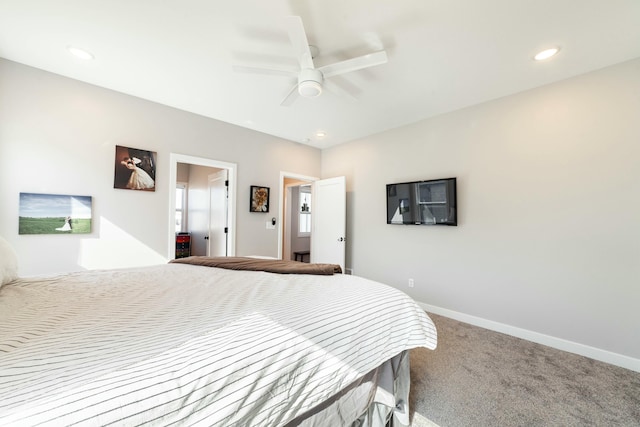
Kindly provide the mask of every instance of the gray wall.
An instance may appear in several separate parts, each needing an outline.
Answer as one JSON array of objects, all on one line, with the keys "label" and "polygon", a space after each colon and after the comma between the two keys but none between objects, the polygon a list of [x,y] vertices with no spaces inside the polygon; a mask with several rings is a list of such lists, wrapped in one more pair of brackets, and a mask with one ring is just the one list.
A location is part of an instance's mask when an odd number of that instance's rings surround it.
[{"label": "gray wall", "polygon": [[[93,268],[110,268],[166,262],[171,237],[168,232],[169,212],[169,192],[173,190],[173,183],[169,183],[169,153],[176,153],[238,164],[236,254],[277,256],[277,231],[265,229],[265,221],[278,214],[278,208],[266,214],[249,213],[249,185],[261,185],[271,187],[271,205],[277,204],[280,170],[319,177],[320,169],[320,152],[316,149],[94,86],[12,62],[0,59],[0,232],[15,248],[19,257],[19,274],[24,275],[71,271]],[[93,196],[93,233],[84,235],[18,235],[18,204],[20,192],[83,195]],[[113,189],[115,145],[157,151],[157,179],[155,192]]]},{"label": "gray wall", "polygon": [[[347,175],[347,264],[354,272],[398,287],[422,303],[447,314],[485,320],[485,326],[506,325],[513,331],[530,331],[535,338],[546,337],[577,344],[583,353],[590,349],[640,370],[640,286],[640,200],[638,186],[640,182],[640,59],[376,135],[320,152],[314,149],[20,65],[0,59],[0,233],[17,249],[21,275],[166,262],[170,236],[167,232],[170,184],[167,171],[170,152],[238,163],[237,254],[277,256],[277,231],[265,229],[265,221],[278,213],[248,213],[249,185],[270,186],[272,207],[278,201],[279,171],[326,177]],[[398,226],[385,224],[385,187],[386,183],[456,176],[458,180],[459,227]],[[18,194],[22,192],[93,195],[94,231],[89,235],[18,235]],[[158,151],[157,192],[149,193],[113,189],[113,161],[115,144]],[[415,288],[407,288],[407,278],[415,279]]]},{"label": "gray wall", "polygon": [[[512,331],[529,331],[538,338],[551,337],[576,343],[583,354],[598,348],[600,357],[612,351],[617,362],[640,368],[640,75],[640,59],[382,133],[322,151],[322,177],[347,176],[348,206],[347,264],[356,274],[396,286],[421,302],[450,315],[508,325]],[[385,213],[385,183],[450,177],[458,177],[458,227],[386,225]],[[415,288],[408,288],[408,278],[415,279]]]}]

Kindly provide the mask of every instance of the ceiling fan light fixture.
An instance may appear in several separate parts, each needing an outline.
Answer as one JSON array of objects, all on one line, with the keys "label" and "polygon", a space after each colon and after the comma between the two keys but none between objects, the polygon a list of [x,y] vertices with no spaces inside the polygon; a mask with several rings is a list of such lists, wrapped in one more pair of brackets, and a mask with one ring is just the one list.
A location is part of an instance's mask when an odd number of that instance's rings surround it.
[{"label": "ceiling fan light fixture", "polygon": [[313,98],[321,95],[322,91],[322,87],[317,81],[304,81],[299,83],[298,87],[298,91],[301,96],[309,98]]},{"label": "ceiling fan light fixture", "polygon": [[308,98],[313,98],[318,96],[322,94],[322,89],[323,75],[319,70],[315,69],[302,69],[299,74],[298,79],[298,93],[302,96]]},{"label": "ceiling fan light fixture", "polygon": [[322,93],[322,82],[323,80],[322,73],[314,68],[303,68],[298,75],[298,93],[306,98],[314,98]]}]

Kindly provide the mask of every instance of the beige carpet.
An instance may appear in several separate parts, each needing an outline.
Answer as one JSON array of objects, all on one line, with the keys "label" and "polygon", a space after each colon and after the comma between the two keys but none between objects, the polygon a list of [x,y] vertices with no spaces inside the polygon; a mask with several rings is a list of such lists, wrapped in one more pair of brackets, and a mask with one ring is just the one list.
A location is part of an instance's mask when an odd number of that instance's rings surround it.
[{"label": "beige carpet", "polygon": [[419,349],[411,350],[411,388],[410,403],[413,427],[514,426],[640,426],[640,373],[635,372],[555,349],[439,316],[430,314],[438,330],[438,348],[434,351]]}]

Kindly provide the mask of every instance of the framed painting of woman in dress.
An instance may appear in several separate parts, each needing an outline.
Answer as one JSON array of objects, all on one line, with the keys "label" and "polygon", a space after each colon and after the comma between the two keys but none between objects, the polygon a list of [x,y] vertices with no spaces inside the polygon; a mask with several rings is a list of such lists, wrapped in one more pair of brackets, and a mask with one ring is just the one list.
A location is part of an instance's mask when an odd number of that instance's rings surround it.
[{"label": "framed painting of woman in dress", "polygon": [[116,146],[114,184],[114,188],[136,190],[151,191],[155,191],[156,169],[156,152],[140,149],[120,146]]}]

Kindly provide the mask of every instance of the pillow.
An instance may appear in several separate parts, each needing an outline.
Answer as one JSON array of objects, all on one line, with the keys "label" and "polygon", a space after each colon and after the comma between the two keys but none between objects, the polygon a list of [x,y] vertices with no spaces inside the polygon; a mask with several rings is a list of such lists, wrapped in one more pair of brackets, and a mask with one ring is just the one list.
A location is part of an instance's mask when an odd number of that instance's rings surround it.
[{"label": "pillow", "polygon": [[17,256],[14,250],[6,240],[0,236],[0,286],[9,283],[18,277],[17,272],[18,267]]}]

